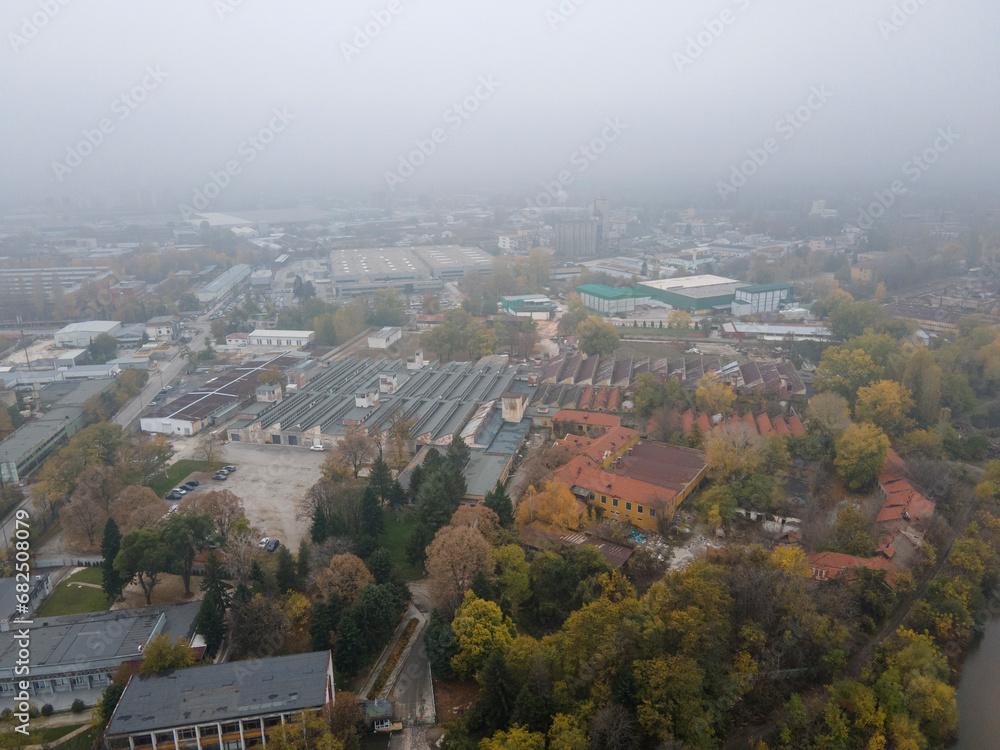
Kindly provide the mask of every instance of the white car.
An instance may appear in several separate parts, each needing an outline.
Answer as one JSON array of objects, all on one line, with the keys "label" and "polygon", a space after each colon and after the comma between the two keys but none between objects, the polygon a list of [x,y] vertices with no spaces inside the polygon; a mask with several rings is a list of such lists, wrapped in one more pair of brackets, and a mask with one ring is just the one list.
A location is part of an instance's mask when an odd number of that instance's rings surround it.
[{"label": "white car", "polygon": [[182,488],[178,487],[171,491],[182,495],[186,495],[188,491]]},{"label": "white car", "polygon": [[260,541],[258,546],[262,549],[266,548],[270,541],[270,537],[263,537]]},{"label": "white car", "polygon": [[322,452],[325,451],[325,445],[321,444],[315,444],[310,447],[311,452],[312,451]]}]

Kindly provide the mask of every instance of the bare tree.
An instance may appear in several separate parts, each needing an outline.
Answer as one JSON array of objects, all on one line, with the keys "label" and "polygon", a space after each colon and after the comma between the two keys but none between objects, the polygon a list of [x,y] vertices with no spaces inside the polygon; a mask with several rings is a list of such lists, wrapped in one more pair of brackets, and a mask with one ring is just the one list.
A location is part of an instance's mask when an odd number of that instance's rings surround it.
[{"label": "bare tree", "polygon": [[108,517],[106,510],[99,501],[87,495],[84,495],[73,499],[64,506],[61,512],[69,539],[87,550],[93,550],[99,542],[99,536],[103,529]]},{"label": "bare tree", "polygon": [[218,436],[210,432],[205,432],[199,439],[197,449],[197,456],[203,461],[212,469],[216,468],[224,463],[225,459],[225,449],[223,444]]},{"label": "bare tree", "polygon": [[233,524],[241,519],[245,518],[245,508],[242,499],[229,490],[217,490],[202,494],[189,495],[180,503],[179,508],[180,512],[208,515],[212,520],[215,532],[222,543],[226,542]]},{"label": "bare tree", "polygon": [[492,575],[495,563],[490,545],[479,531],[468,526],[446,526],[438,531],[433,541],[427,548],[427,559],[426,566],[430,574],[430,593],[438,609],[452,616],[460,604],[465,591],[469,589],[478,574]]},{"label": "bare tree", "polygon": [[247,584],[250,580],[250,573],[253,563],[262,554],[258,546],[258,538],[256,532],[252,530],[247,532],[242,532],[231,536],[224,549],[227,568],[233,577],[235,584]]},{"label": "bare tree", "polygon": [[338,444],[336,451],[352,469],[353,474],[356,479],[359,471],[374,458],[377,447],[375,442],[363,427],[353,426],[347,432]]}]

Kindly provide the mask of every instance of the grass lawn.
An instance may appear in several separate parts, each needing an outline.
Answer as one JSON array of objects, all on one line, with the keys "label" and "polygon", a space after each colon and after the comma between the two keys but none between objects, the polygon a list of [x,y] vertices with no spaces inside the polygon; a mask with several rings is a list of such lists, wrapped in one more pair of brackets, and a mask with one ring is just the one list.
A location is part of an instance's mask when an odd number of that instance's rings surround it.
[{"label": "grass lawn", "polygon": [[[35,618],[60,616],[65,615],[106,611],[110,606],[102,590],[88,586],[71,586],[68,580],[63,580],[42,603],[34,615]],[[85,572],[90,573],[94,570],[100,573],[99,569],[93,568]]]},{"label": "grass lawn", "polygon": [[92,747],[98,733],[98,729],[92,727],[62,744],[57,746],[62,750],[91,750]]},{"label": "grass lawn", "polygon": [[81,726],[86,725],[86,722],[82,722],[76,725],[58,726],[45,728],[37,731],[37,743],[42,745],[47,744],[59,739],[76,730]]},{"label": "grass lawn", "polygon": [[162,497],[175,487],[182,483],[191,474],[195,472],[204,472],[209,470],[209,466],[205,461],[200,461],[183,459],[178,461],[169,467],[165,473],[150,482],[149,486],[158,496]]},{"label": "grass lawn", "polygon": [[79,583],[88,583],[100,586],[103,584],[102,567],[89,567],[81,570],[63,580]]},{"label": "grass lawn", "polygon": [[398,517],[396,511],[386,511],[385,516],[385,528],[378,540],[380,545],[389,551],[394,567],[405,581],[415,581],[423,577],[423,570],[421,565],[411,566],[406,557],[406,544],[412,533],[413,511],[404,510],[399,512]]}]

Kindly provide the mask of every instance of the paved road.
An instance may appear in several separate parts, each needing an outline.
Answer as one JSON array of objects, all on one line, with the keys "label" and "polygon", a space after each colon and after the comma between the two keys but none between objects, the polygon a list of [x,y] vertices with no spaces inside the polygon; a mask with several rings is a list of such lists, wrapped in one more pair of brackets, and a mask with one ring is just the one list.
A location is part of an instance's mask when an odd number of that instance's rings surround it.
[{"label": "paved road", "polygon": [[[139,417],[143,410],[165,385],[169,385],[188,365],[187,361],[180,356],[179,349],[172,359],[162,364],[155,370],[151,371],[149,381],[141,393],[124,407],[114,419],[115,423],[126,427]],[[204,347],[204,341],[209,329],[209,316],[214,310],[210,310],[192,322],[189,327],[199,328],[202,332],[196,335],[188,345],[192,351],[198,351]]]}]

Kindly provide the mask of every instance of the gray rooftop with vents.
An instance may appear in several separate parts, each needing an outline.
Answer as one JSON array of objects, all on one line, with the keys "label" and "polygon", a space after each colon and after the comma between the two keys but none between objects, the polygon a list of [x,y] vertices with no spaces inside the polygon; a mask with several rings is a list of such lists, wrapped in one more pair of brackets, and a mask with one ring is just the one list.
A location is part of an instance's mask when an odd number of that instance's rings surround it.
[{"label": "gray rooftop with vents", "polygon": [[108,725],[107,735],[124,735],[193,725],[232,721],[246,717],[294,712],[324,706],[330,651],[325,651],[240,662],[231,662],[170,671],[151,677],[132,677]]}]

